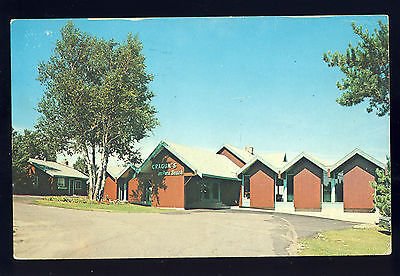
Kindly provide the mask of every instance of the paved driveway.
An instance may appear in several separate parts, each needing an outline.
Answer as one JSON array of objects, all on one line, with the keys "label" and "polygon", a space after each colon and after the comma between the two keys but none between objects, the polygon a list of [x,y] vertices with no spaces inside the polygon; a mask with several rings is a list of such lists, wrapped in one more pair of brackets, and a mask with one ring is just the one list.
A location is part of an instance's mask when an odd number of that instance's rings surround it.
[{"label": "paved driveway", "polygon": [[289,255],[288,248],[295,240],[297,236],[311,235],[321,230],[336,229],[350,227],[352,223],[334,221],[325,219],[276,214],[261,212],[253,212],[234,210],[211,211],[199,210],[165,213],[115,213],[74,210],[32,205],[32,197],[14,197],[14,254],[16,258],[130,258],[153,257],[159,258],[168,257],[269,256]]}]

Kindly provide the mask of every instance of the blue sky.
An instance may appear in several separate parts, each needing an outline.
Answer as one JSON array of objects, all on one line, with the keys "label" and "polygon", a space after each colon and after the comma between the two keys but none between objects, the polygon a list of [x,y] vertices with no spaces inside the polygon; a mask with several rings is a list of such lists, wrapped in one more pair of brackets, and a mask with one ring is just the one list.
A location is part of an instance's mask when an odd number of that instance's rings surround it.
[{"label": "blue sky", "polygon": [[[141,143],[144,158],[162,140],[216,150],[225,142],[240,147],[251,145],[258,151],[285,151],[292,157],[302,151],[310,152],[330,162],[336,161],[357,146],[383,162],[389,151],[389,118],[365,112],[366,104],[343,108],[334,101],[340,94],[335,83],[344,76],[339,70],[328,67],[322,60],[323,53],[329,50],[343,52],[351,41],[353,45],[358,41],[350,26],[353,21],[366,27],[372,32],[380,19],[387,24],[387,16],[342,16],[337,17],[250,17],[222,18],[180,18],[133,20],[99,20],[73,19],[74,24],[83,31],[97,36],[122,42],[129,32],[138,35],[144,46],[143,51],[148,69],[155,77],[150,87],[156,95],[153,102],[157,110],[161,125],[154,130],[152,135]],[[43,88],[36,79],[38,62],[48,60],[60,35],[60,30],[67,20],[14,20],[11,24],[12,96],[12,126],[19,130],[26,128],[32,129],[39,114],[34,110],[43,93]]]}]

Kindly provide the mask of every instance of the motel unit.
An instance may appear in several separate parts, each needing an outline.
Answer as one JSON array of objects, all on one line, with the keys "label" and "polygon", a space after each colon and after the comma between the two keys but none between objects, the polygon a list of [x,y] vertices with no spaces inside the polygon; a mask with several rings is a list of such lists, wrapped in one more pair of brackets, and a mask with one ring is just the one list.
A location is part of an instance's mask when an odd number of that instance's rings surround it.
[{"label": "motel unit", "polygon": [[[299,211],[319,211],[330,206],[338,206],[345,211],[362,212],[370,212],[373,208],[373,197],[374,191],[370,184],[376,177],[376,169],[386,167],[382,163],[359,149],[354,150],[332,165],[327,165],[310,154],[303,152],[288,162],[286,153],[255,153],[253,147],[242,149],[229,145],[224,145],[215,152],[162,141],[158,145],[138,169],[123,171],[125,177],[121,183],[126,183],[122,193],[116,191],[113,195],[118,199],[140,204],[162,207],[183,208],[187,209],[196,208],[229,208],[233,206],[248,207],[268,209],[278,209],[284,206]],[[105,194],[109,191],[110,184],[106,181]],[[115,192],[118,186],[114,184],[113,188]],[[121,177],[113,176],[114,180]]]}]

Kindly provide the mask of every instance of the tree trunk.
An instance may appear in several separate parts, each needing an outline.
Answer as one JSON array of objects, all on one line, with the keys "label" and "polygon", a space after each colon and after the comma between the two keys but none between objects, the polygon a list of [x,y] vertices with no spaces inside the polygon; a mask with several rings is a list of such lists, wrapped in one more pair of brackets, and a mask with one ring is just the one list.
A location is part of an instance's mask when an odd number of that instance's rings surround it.
[{"label": "tree trunk", "polygon": [[103,192],[105,184],[106,178],[106,174],[108,163],[108,159],[109,155],[107,151],[104,157],[105,161],[104,159],[104,166],[102,170],[102,175],[100,185],[99,191],[100,195],[101,196]]},{"label": "tree trunk", "polygon": [[97,176],[96,181],[95,193],[94,197],[99,201],[101,200],[101,195],[102,189],[104,186],[105,178],[106,174],[106,170],[108,161],[108,153],[106,148],[104,148],[102,149],[101,158],[101,163],[96,176]]},{"label": "tree trunk", "polygon": [[89,154],[89,149],[90,148],[86,147],[85,148],[83,151],[84,154],[83,154],[87,165],[88,171],[89,182],[88,197],[91,200],[93,200],[93,188],[94,180],[93,182],[94,177],[93,173],[91,159],[90,161]]},{"label": "tree trunk", "polygon": [[[101,159],[101,163],[96,175],[97,177],[96,181],[95,198],[99,201],[101,201],[102,192],[104,187],[106,175],[106,171],[108,163],[108,158],[109,154],[107,145],[108,143],[108,134],[107,129],[104,129],[103,139],[102,144]],[[105,128],[107,125],[106,123]]]},{"label": "tree trunk", "polygon": [[94,194],[96,179],[96,163],[95,150],[95,146],[93,143],[91,146],[91,160],[90,165],[91,163],[92,181],[92,185],[90,193],[91,193],[91,198],[89,199],[94,200],[95,198],[95,192]]}]

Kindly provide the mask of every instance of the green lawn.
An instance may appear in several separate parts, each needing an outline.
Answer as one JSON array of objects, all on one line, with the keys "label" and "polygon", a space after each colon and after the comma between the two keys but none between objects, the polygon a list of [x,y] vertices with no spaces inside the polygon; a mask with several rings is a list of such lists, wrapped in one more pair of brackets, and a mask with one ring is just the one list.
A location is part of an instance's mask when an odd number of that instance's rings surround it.
[{"label": "green lawn", "polygon": [[119,203],[111,204],[92,202],[88,202],[88,200],[73,199],[72,201],[68,201],[68,197],[61,197],[58,199],[55,197],[45,197],[34,202],[39,205],[57,207],[71,209],[75,209],[91,211],[121,212],[126,213],[150,213],[173,212],[181,212],[183,211],[172,209],[166,209],[144,206],[137,205],[126,203]]},{"label": "green lawn", "polygon": [[374,227],[367,229],[356,229],[352,228],[343,230],[331,231],[320,233],[315,237],[307,238],[299,240],[299,255],[306,256],[321,256],[344,255],[374,255],[391,254],[391,236],[380,232],[378,227]]}]

